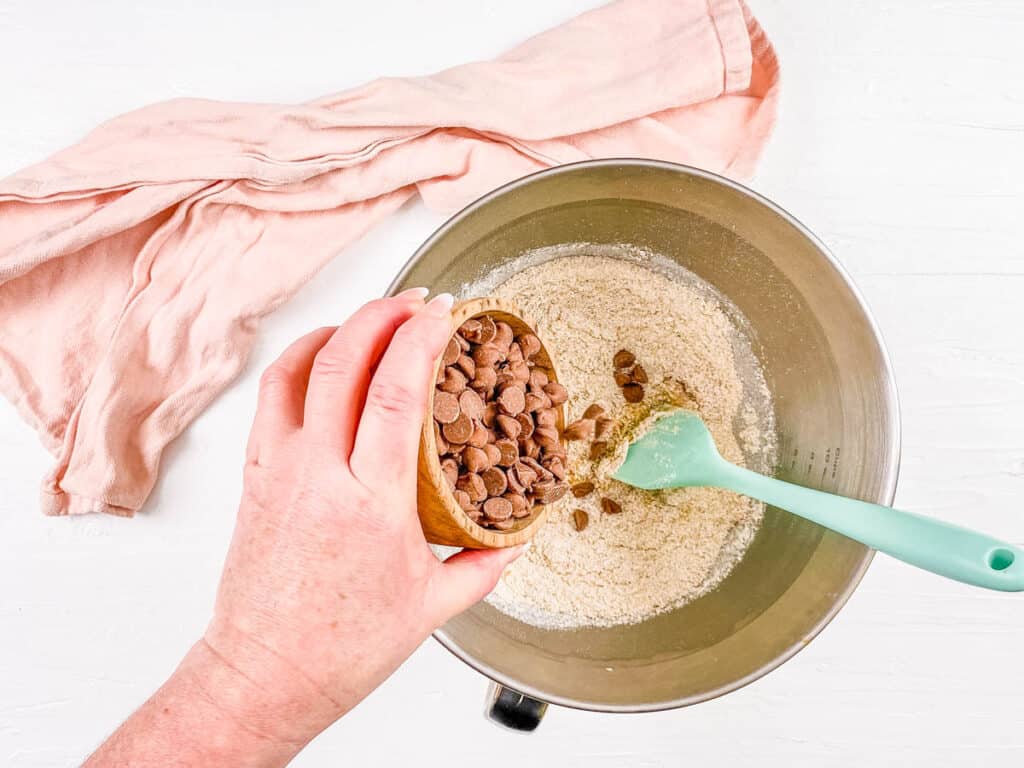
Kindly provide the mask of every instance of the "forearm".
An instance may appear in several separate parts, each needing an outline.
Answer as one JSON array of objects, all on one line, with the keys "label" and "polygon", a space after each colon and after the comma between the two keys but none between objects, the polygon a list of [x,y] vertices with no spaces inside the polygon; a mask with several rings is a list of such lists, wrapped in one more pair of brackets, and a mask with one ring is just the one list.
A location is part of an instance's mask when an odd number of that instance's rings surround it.
[{"label": "forearm", "polygon": [[314,726],[302,727],[293,719],[298,713],[294,695],[286,686],[262,685],[247,677],[202,641],[194,646],[168,681],[110,737],[85,764],[85,768],[196,766],[208,765],[268,768],[286,765],[319,729]]}]

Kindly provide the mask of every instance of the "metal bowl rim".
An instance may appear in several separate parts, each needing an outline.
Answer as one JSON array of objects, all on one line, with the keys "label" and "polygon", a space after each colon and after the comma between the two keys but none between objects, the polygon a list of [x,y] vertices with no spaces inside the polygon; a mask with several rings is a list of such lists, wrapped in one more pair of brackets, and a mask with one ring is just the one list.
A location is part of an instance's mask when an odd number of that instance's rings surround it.
[{"label": "metal bowl rim", "polygon": [[[892,417],[889,438],[891,447],[883,465],[882,486],[877,503],[892,505],[898,481],[901,455],[901,419],[898,393],[890,357],[876,321],[859,290],[847,271],[824,243],[796,217],[767,198],[742,184],[717,174],[691,166],[664,161],[639,158],[610,158],[560,165],[525,176],[501,186],[472,202],[441,225],[412,255],[389,286],[386,295],[392,295],[410,270],[434,244],[465,219],[497,198],[548,177],[594,168],[613,167],[647,167],[697,177],[723,185],[764,206],[785,220],[812,243],[858,304],[878,348],[882,362],[886,401]],[[469,666],[497,683],[539,700],[569,708],[596,712],[625,713],[655,712],[685,707],[713,699],[746,686],[782,665],[810,643],[838,614],[860,583],[874,556],[874,550],[865,546],[862,558],[846,587],[823,617],[806,635],[783,652],[746,676],[702,694],[667,701],[624,705],[582,701],[549,694],[514,679],[463,652],[442,627],[433,632],[433,637],[445,648]]]}]

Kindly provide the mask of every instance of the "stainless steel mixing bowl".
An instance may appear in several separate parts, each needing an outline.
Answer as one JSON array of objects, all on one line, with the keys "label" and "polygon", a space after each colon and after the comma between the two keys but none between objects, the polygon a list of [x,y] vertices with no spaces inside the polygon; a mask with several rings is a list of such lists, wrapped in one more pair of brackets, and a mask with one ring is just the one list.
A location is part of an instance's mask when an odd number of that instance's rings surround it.
[{"label": "stainless steel mixing bowl", "polygon": [[[606,160],[563,166],[516,181],[480,199],[447,222],[416,253],[390,288],[392,292],[419,285],[450,292],[529,249],[569,242],[631,243],[668,256],[715,286],[736,304],[752,325],[754,346],[774,398],[781,462],[776,475],[789,481],[890,505],[896,488],[899,459],[899,418],[894,378],[877,327],[848,276],[819,240],[785,211],[737,183],[697,169],[648,160]],[[533,729],[544,710],[543,702],[599,711],[636,712],[686,706],[735,690],[780,665],[808,643],[842,607],[868,567],[872,550],[780,510],[770,509],[745,557],[717,589],[684,607],[635,625],[563,631],[541,630],[508,617],[483,603],[450,621],[434,635],[447,649],[498,683],[492,716],[513,727]]]}]

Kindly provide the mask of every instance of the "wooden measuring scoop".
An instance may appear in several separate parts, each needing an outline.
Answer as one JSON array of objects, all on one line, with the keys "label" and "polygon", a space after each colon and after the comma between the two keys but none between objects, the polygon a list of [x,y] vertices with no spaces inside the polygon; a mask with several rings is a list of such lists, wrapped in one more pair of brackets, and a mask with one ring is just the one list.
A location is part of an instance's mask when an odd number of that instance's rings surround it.
[{"label": "wooden measuring scoop", "polygon": [[[417,486],[418,513],[425,536],[429,542],[443,545],[474,548],[497,548],[513,546],[526,542],[534,535],[544,521],[548,505],[532,504],[528,516],[515,520],[511,529],[504,531],[485,528],[476,523],[457,503],[448,481],[442,472],[437,441],[435,437],[434,400],[437,390],[432,388],[426,416],[421,433]],[[462,301],[454,306],[452,312],[452,334],[468,320],[486,315],[509,325],[516,336],[526,333],[537,335],[534,326],[514,303],[493,296]],[[541,347],[534,357],[537,364],[547,369],[549,381],[558,383],[554,361],[541,340]],[[557,412],[556,424],[559,436],[563,432],[565,416],[564,404],[553,405]],[[442,354],[437,360],[434,371],[436,377],[444,363]]]}]

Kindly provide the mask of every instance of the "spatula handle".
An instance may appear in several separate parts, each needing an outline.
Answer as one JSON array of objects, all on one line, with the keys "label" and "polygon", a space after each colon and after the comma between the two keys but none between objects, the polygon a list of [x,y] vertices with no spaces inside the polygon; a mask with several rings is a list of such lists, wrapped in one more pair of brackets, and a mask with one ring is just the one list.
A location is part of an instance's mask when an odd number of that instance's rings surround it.
[{"label": "spatula handle", "polygon": [[769,477],[723,462],[718,485],[758,499],[814,522],[917,567],[969,584],[1001,591],[1024,591],[1024,549],[989,535],[916,514],[807,488]]}]

